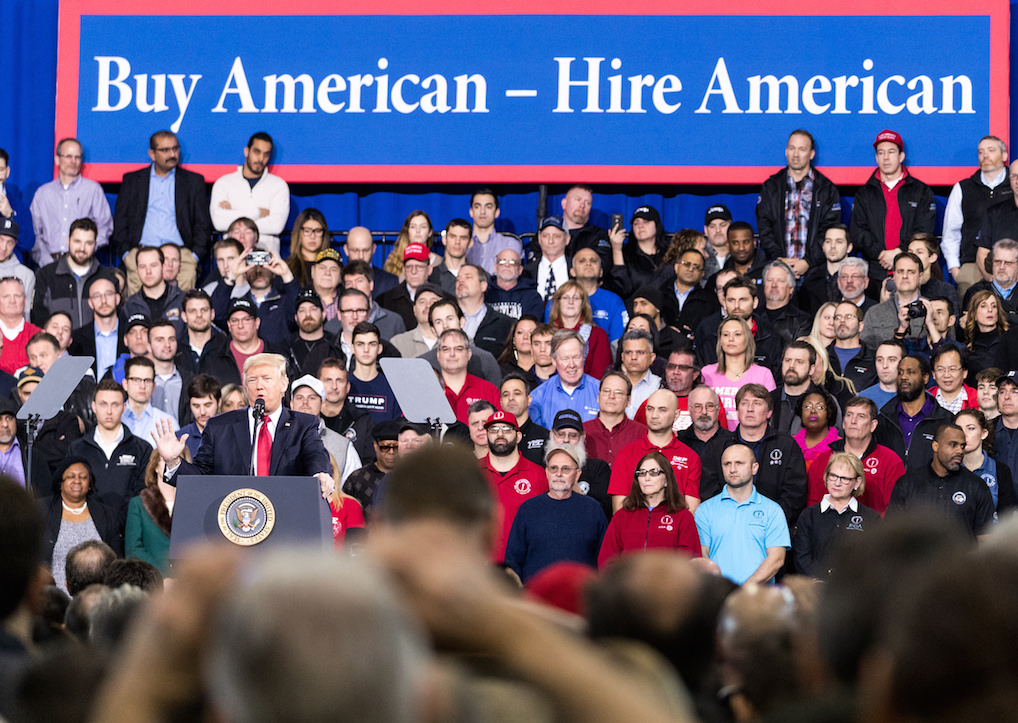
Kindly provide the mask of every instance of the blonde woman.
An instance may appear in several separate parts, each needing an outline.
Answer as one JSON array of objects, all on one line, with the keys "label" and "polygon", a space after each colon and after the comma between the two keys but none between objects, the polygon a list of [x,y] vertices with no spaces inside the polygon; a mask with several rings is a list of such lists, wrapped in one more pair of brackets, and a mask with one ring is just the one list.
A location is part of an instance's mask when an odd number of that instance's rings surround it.
[{"label": "blonde woman", "polygon": [[750,325],[740,317],[729,317],[722,322],[718,330],[717,354],[718,362],[704,367],[701,372],[704,383],[717,393],[725,409],[730,429],[734,429],[738,424],[737,407],[735,396],[742,386],[752,383],[761,384],[771,392],[776,388],[772,373],[766,368],[754,363],[756,348]]},{"label": "blonde woman", "polygon": [[815,316],[809,339],[813,342],[815,347],[820,347],[825,349],[836,340],[835,322],[834,319],[837,306],[837,302],[826,302],[820,307]]}]

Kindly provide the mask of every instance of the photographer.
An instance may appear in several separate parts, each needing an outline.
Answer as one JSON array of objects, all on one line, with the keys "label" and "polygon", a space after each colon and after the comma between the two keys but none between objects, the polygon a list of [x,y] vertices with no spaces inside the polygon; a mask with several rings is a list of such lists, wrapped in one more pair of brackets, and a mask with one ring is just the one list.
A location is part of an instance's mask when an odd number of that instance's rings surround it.
[{"label": "photographer", "polygon": [[895,286],[888,299],[870,308],[865,315],[860,336],[863,342],[874,349],[881,343],[893,338],[903,341],[910,353],[917,352],[927,356],[942,343],[944,336],[934,323],[926,323],[931,314],[930,302],[920,296],[919,287],[923,269],[922,261],[913,253],[903,251],[895,259],[893,269],[893,282]]},{"label": "photographer", "polygon": [[245,280],[251,289],[240,297],[249,300],[257,309],[257,317],[260,321],[259,337],[272,345],[284,347],[288,344],[291,334],[297,330],[295,318],[297,294],[300,290],[292,272],[284,261],[276,254],[256,248],[245,255],[237,258],[228,268],[222,284],[217,286],[211,297],[216,319],[225,318],[230,307],[232,292],[238,283]]}]

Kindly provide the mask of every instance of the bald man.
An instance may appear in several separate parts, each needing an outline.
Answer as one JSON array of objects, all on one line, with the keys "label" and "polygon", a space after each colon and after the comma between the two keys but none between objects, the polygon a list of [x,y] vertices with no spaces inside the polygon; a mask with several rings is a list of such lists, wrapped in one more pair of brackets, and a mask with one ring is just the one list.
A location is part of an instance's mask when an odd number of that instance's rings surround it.
[{"label": "bald man", "polygon": [[609,493],[612,497],[613,510],[617,511],[634,484],[634,475],[639,461],[647,452],[658,451],[668,459],[674,471],[679,490],[683,494],[690,511],[694,511],[700,502],[700,490],[701,463],[699,456],[689,447],[677,439],[673,426],[678,413],[678,404],[676,395],[668,389],[654,391],[648,398],[646,405],[647,435],[622,448],[615,459],[609,485]]},{"label": "bald man", "polygon": [[743,443],[727,446],[720,458],[725,485],[721,493],[703,502],[694,513],[702,548],[703,555],[718,564],[724,576],[741,585],[749,582],[768,583],[782,567],[790,544],[789,530],[781,506],[758,493],[752,481],[760,468],[752,449]]},{"label": "bald man", "polygon": [[374,265],[376,245],[374,238],[370,230],[362,226],[355,226],[348,231],[345,248],[348,261],[361,260],[372,265],[374,286],[372,292],[372,298],[376,299],[382,293],[395,287],[399,282],[396,276]]}]

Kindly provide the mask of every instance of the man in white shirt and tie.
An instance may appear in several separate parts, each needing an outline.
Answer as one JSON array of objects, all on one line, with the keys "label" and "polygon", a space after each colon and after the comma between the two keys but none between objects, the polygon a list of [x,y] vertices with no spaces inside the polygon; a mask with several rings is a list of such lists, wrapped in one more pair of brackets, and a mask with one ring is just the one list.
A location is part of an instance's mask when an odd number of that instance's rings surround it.
[{"label": "man in white shirt and tie", "polygon": [[568,262],[565,252],[569,237],[560,216],[548,216],[541,221],[538,236],[541,253],[541,258],[532,262],[524,269],[524,274],[535,280],[538,293],[545,302],[549,301],[560,286],[569,280]]}]

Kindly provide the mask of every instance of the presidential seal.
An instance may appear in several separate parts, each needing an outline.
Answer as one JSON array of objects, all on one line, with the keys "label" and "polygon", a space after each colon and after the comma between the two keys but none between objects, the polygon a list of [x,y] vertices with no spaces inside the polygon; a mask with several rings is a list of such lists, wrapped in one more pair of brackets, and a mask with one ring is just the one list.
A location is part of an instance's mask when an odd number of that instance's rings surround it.
[{"label": "presidential seal", "polygon": [[234,491],[225,498],[220,507],[218,516],[219,526],[224,536],[232,543],[243,546],[251,546],[263,541],[272,531],[275,521],[275,510],[270,500],[262,493],[256,490],[247,488]]}]

